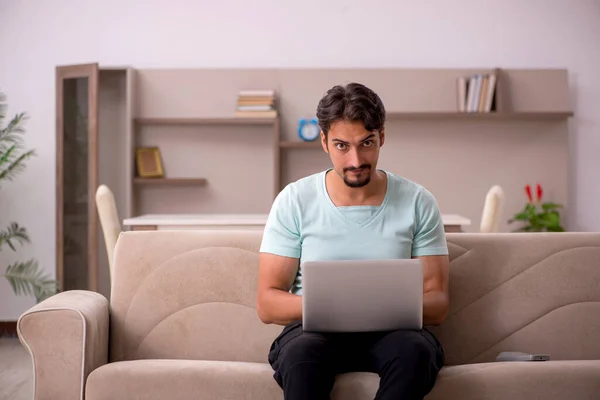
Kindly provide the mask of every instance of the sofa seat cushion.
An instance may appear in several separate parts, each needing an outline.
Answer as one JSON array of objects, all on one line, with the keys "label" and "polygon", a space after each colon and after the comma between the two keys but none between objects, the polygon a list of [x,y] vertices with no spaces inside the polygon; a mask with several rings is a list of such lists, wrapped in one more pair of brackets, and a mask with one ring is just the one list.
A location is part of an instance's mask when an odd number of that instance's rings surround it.
[{"label": "sofa seat cushion", "polygon": [[[137,360],[111,363],[96,369],[89,375],[86,386],[86,400],[117,400],[134,398],[179,400],[220,399],[246,399],[283,400],[282,392],[272,377],[273,372],[269,364],[238,362],[182,360]],[[496,400],[506,399],[517,400],[529,400],[533,398],[553,399],[596,399],[600,390],[600,361],[565,361],[486,363],[446,367],[442,369],[434,388],[426,400],[462,399],[467,400],[483,399]],[[369,373],[348,373],[338,377],[332,393],[332,400],[365,400],[374,398],[379,382],[379,376]]]},{"label": "sofa seat cushion", "polygon": [[597,399],[600,392],[600,360],[583,360],[579,361],[512,362],[495,362],[463,365],[444,368],[440,373],[439,379],[427,400],[437,400],[456,399],[471,400],[480,399],[499,400],[503,399],[520,400],[542,399],[547,400],[570,399]]},{"label": "sofa seat cushion", "polygon": [[[571,399],[597,399],[600,392],[600,360],[584,361],[511,362],[497,363],[483,363],[444,367],[440,372],[435,386],[425,400],[482,400],[521,400],[542,399],[546,400]],[[380,380],[375,374],[359,373],[343,374],[338,378],[332,394],[332,399],[357,400],[373,399]]]},{"label": "sofa seat cushion", "polygon": [[245,398],[249,399],[282,400],[282,392],[273,378],[273,371],[270,365],[261,363],[193,360],[153,359],[115,362],[107,364],[93,371],[88,377],[86,388],[86,400],[122,400],[136,398],[164,400],[237,399]]}]

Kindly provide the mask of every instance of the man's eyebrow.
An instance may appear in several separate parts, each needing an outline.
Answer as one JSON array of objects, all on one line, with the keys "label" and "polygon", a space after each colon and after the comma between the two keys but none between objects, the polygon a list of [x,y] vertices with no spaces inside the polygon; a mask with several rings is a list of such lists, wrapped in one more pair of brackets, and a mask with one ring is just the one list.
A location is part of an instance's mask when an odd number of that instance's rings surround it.
[{"label": "man's eyebrow", "polygon": [[334,138],[333,137],[332,142],[338,142],[344,144],[349,144],[349,143],[340,139]]},{"label": "man's eyebrow", "polygon": [[[371,139],[375,137],[375,135],[376,134],[372,133],[371,134],[361,140],[361,143]],[[336,142],[344,144],[350,144],[347,142],[340,139],[334,138],[333,137],[332,142]]]},{"label": "man's eyebrow", "polygon": [[360,141],[363,142],[369,140],[375,137],[375,135],[376,134],[372,133],[371,134],[367,136],[367,137]]}]

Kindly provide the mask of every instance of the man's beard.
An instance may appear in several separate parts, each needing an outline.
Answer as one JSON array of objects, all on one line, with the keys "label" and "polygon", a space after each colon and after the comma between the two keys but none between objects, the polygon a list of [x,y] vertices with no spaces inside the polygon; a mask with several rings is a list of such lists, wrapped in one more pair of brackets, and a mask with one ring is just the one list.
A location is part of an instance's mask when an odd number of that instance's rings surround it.
[{"label": "man's beard", "polygon": [[[344,169],[343,179],[345,184],[349,187],[354,188],[358,188],[363,187],[370,183],[371,177],[370,170],[371,172],[371,166],[368,164],[364,164],[357,168],[355,167],[349,167]],[[366,173],[366,177],[362,178],[358,177],[355,179],[349,179],[347,173],[351,171],[357,170],[359,169],[363,169],[362,174]]]}]

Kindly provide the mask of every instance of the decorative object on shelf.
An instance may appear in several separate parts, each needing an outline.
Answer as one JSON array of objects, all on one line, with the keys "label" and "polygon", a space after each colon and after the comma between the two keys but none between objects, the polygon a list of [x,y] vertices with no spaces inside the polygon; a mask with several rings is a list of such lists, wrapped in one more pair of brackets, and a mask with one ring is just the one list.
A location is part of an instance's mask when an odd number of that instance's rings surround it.
[{"label": "decorative object on shelf", "polygon": [[499,75],[499,69],[495,69],[492,73],[479,73],[468,76],[462,76],[457,79],[457,104],[459,112],[463,112],[472,113],[477,112],[481,113],[498,112],[497,90]]},{"label": "decorative object on shelf", "polygon": [[254,117],[261,118],[273,118],[277,117],[277,112],[275,103],[276,99],[276,95],[274,90],[266,89],[268,90],[241,90],[238,94],[235,116],[238,117],[250,118]]},{"label": "decorative object on shelf", "polygon": [[[58,282],[44,274],[38,263],[34,258],[26,261],[16,261],[8,265],[3,276],[7,279],[15,295],[30,295],[35,297],[37,304],[58,292],[59,288]],[[0,127],[0,181],[12,181],[17,175],[25,169],[25,162],[35,154],[35,150],[23,150],[23,141],[21,136],[24,132],[23,123],[26,118],[26,113],[19,113],[12,118],[4,128]],[[16,244],[30,243],[30,238],[26,229],[15,222],[11,222],[5,229],[0,229],[0,251],[5,245],[13,251],[17,251]],[[6,107],[4,103],[4,95],[0,94],[0,124],[5,118],[4,112]]]},{"label": "decorative object on shelf", "polygon": [[301,118],[299,121],[298,134],[301,139],[305,141],[313,141],[318,138],[320,133],[320,129],[318,125],[318,121],[314,118]]},{"label": "decorative object on shelf", "polygon": [[527,183],[525,190],[528,200],[524,209],[507,222],[510,223],[521,221],[526,224],[513,231],[515,232],[564,232],[565,229],[560,225],[560,215],[557,210],[563,206],[552,202],[542,202],[543,192],[543,187],[539,184],[536,185],[536,195],[534,200],[531,186]]},{"label": "decorative object on shelf", "polygon": [[158,147],[148,147],[144,148],[136,148],[136,160],[138,172],[138,175],[143,178],[164,178],[164,172],[160,152]]}]

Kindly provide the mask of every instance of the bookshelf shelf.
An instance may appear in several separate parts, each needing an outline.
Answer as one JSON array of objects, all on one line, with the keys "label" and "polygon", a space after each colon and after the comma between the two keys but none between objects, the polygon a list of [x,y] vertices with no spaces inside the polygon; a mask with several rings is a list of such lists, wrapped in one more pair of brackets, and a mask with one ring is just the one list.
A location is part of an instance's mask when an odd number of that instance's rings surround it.
[{"label": "bookshelf shelf", "polygon": [[185,125],[270,125],[275,124],[278,118],[260,118],[256,117],[252,118],[236,117],[222,117],[218,118],[136,118],[134,122],[138,125],[176,125],[180,126]]},{"label": "bookshelf shelf", "polygon": [[310,142],[306,142],[298,140],[299,141],[281,141],[279,147],[282,148],[296,148],[300,149],[311,148],[320,148],[321,146],[321,142],[319,141]]},{"label": "bookshelf shelf", "polygon": [[[550,120],[554,121],[568,118],[573,116],[573,112],[477,112],[388,112],[387,117],[388,122],[401,119],[434,120],[442,120],[446,119],[455,120],[497,120],[502,121],[521,120],[535,120],[537,121]],[[312,149],[321,148],[321,141],[307,142],[296,140],[291,140],[279,142],[279,147],[283,149]]]},{"label": "bookshelf shelf", "polygon": [[156,186],[154,185],[174,186],[207,185],[207,179],[203,178],[138,178],[134,178],[134,183],[137,185],[149,185]]},{"label": "bookshelf shelf", "polygon": [[477,120],[481,119],[488,120],[555,120],[566,119],[574,115],[572,112],[459,112],[388,112],[387,117],[388,121],[396,119],[455,119]]}]

